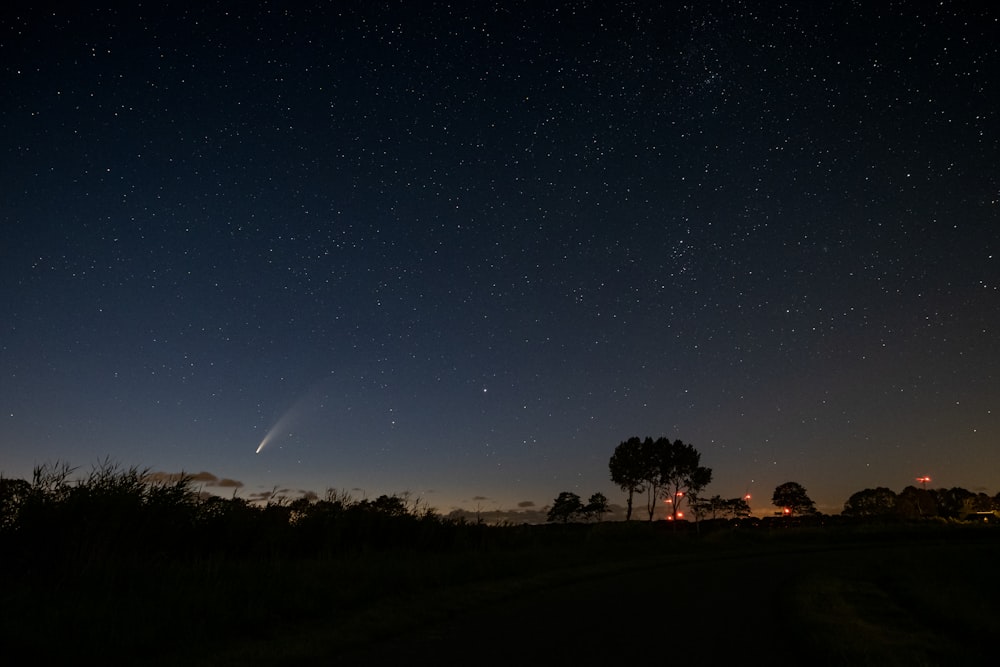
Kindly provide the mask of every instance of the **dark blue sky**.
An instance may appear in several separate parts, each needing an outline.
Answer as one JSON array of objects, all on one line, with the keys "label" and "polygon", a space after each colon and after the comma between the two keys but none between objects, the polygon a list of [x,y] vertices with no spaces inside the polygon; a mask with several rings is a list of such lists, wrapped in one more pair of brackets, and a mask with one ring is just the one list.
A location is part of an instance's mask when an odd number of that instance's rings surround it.
[{"label": "dark blue sky", "polygon": [[161,471],[203,471],[244,483],[240,494],[342,488],[370,495],[410,490],[439,508],[543,506],[563,490],[623,499],[608,479],[607,461],[617,443],[631,436],[664,435],[692,443],[716,474],[710,492],[732,497],[750,491],[761,509],[779,482],[799,481],[825,511],[837,510],[853,491],[880,484],[898,490],[926,473],[939,485],[1000,492],[1000,344],[998,73],[1000,13],[982,3],[669,3],[351,3],[233,6],[208,1],[119,10],[69,7],[4,10],[0,35],[3,200],[0,293],[8,315],[0,337],[0,471],[27,477],[35,464],[60,460],[86,468],[104,458]]}]

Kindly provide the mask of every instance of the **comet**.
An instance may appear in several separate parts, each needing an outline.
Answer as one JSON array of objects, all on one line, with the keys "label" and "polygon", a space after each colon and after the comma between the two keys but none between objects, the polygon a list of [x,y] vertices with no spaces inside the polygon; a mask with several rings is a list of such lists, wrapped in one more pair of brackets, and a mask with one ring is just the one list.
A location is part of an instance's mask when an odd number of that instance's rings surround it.
[{"label": "comet", "polygon": [[268,431],[263,438],[256,449],[255,454],[259,454],[279,433],[286,430],[288,425],[296,418],[300,411],[298,403],[287,410],[274,424]]},{"label": "comet", "polygon": [[275,430],[273,429],[269,430],[256,449],[255,454],[259,454],[263,449],[270,441],[273,437]]},{"label": "comet", "polygon": [[312,389],[303,395],[285,411],[267,432],[257,447],[255,453],[260,454],[265,447],[280,436],[291,436],[290,427],[311,413],[315,413],[325,408],[326,403],[322,389],[322,383],[317,383]]}]

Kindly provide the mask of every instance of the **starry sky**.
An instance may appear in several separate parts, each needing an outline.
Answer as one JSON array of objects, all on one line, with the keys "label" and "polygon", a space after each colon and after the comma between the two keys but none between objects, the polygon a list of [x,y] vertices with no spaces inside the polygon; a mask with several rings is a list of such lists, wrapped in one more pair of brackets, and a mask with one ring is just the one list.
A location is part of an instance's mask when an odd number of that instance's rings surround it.
[{"label": "starry sky", "polygon": [[105,459],[162,472],[198,472],[223,495],[348,489],[358,497],[409,491],[438,509],[540,510],[563,490],[625,502],[608,477],[608,458],[630,436],[666,436],[694,444],[715,474],[708,493],[731,497],[752,493],[754,510],[768,512],[775,485],[796,480],[825,512],[837,512],[851,492],[880,485],[899,490],[926,474],[939,486],[1000,492],[1000,93],[1000,10],[977,2],[709,2],[512,2],[152,3],[117,9],[59,4],[3,9],[0,33],[2,176],[0,267],[0,468],[7,477],[29,477],[35,464],[60,461],[87,469]]}]

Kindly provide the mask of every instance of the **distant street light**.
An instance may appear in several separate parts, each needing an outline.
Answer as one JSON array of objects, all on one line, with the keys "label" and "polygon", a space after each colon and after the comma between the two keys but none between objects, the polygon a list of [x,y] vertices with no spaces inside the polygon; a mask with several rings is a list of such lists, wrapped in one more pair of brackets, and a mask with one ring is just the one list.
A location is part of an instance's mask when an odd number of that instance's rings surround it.
[{"label": "distant street light", "polygon": [[931,482],[931,478],[928,476],[924,476],[916,478],[916,482],[917,481],[921,483],[924,490],[926,490],[926,487],[927,483]]}]

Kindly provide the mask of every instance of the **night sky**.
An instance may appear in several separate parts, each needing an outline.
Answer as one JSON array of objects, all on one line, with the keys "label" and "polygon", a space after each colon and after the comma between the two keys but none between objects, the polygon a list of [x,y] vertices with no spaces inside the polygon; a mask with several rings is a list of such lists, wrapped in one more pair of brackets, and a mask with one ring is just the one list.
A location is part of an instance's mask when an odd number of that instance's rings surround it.
[{"label": "night sky", "polygon": [[934,485],[1000,492],[1000,11],[988,3],[813,2],[575,3],[412,2],[156,3],[123,11],[57,3],[56,8],[4,9],[0,26],[2,177],[0,264],[0,471],[28,479],[35,464],[67,461],[85,472],[102,460],[164,472],[208,472],[209,490],[251,499],[276,487],[291,495],[337,487],[358,497],[409,491],[440,510],[542,508],[562,491],[625,498],[609,480],[608,457],[629,436],[666,436],[692,443],[715,473],[709,494],[753,496],[754,510],[768,513],[775,485],[796,480],[825,512],[838,512],[851,492],[880,485],[898,490],[929,474]]}]

